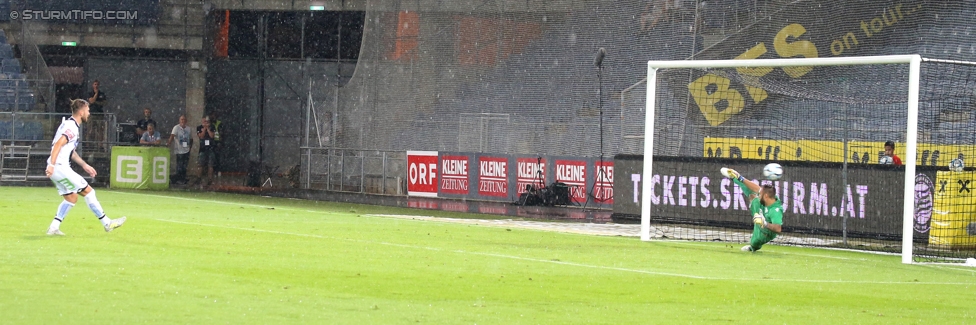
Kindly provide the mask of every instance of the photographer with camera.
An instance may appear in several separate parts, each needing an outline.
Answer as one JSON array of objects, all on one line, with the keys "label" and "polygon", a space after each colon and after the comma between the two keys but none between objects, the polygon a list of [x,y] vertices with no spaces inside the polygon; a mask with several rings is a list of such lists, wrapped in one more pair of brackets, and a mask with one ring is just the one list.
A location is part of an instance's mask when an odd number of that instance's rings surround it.
[{"label": "photographer with camera", "polygon": [[216,144],[214,140],[214,136],[216,131],[214,126],[210,123],[210,119],[207,117],[203,117],[201,125],[197,127],[197,135],[200,141],[198,149],[198,161],[200,168],[201,166],[199,184],[203,185],[203,176],[205,172],[207,176],[207,181],[206,185],[212,185],[213,181],[214,148]]}]

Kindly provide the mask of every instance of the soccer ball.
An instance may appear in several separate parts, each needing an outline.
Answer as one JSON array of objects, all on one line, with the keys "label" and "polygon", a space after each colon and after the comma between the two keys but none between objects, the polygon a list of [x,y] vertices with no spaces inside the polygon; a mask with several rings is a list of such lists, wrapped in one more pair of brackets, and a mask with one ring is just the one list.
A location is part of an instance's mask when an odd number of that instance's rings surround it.
[{"label": "soccer ball", "polygon": [[959,172],[963,171],[964,167],[964,161],[961,159],[958,158],[951,160],[949,164],[949,169],[954,172]]},{"label": "soccer ball", "polygon": [[890,165],[894,164],[893,158],[889,156],[883,156],[879,158],[879,164],[884,165]]},{"label": "soccer ball", "polygon": [[776,163],[770,163],[765,166],[763,170],[763,174],[766,179],[771,180],[777,180],[781,178],[783,174],[783,167]]}]

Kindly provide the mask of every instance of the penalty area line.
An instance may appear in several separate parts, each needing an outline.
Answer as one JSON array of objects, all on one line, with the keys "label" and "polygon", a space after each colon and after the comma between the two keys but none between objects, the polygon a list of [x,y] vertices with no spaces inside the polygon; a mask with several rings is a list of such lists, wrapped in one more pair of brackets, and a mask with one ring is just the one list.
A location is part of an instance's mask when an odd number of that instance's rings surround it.
[{"label": "penalty area line", "polygon": [[315,211],[304,209],[285,207],[270,206],[255,204],[220,200],[216,199],[199,199],[183,197],[143,193],[133,193],[117,191],[109,191],[113,193],[141,196],[146,196],[159,198],[174,199],[205,203],[215,203],[227,205],[245,206],[268,209],[297,211],[319,213],[323,211]]},{"label": "penalty area line", "polygon": [[898,284],[921,285],[970,285],[974,283],[950,282],[911,282],[887,281],[824,280],[786,279],[754,278],[731,278],[704,276],[689,274],[656,271],[608,266],[542,259],[501,254],[449,249],[387,242],[345,238],[270,230],[251,228],[244,228],[165,219],[146,218],[152,220],[173,223],[245,231],[323,239],[337,240],[358,243],[363,243],[440,252],[450,252],[465,255],[473,255],[552,264],[597,269],[652,275],[666,276],[704,280],[729,281],[765,281],[809,283],[881,284],[890,285]]},{"label": "penalty area line", "polygon": [[[279,210],[285,210],[312,213],[328,213],[325,211],[320,211],[310,210],[307,208],[297,208],[274,206],[270,206],[247,203],[220,200],[216,199],[199,199],[176,196],[140,193],[134,193],[115,191],[110,191],[114,193],[134,195],[155,197],[159,198],[176,199],[205,203],[215,203],[234,206],[245,206],[259,208]],[[275,198],[273,197],[261,196],[267,198]]]}]

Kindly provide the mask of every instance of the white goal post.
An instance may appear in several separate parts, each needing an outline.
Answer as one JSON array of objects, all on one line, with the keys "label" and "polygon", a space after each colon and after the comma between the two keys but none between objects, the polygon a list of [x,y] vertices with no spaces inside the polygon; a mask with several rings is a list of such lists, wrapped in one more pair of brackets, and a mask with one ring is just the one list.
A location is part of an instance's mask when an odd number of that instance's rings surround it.
[{"label": "white goal post", "polygon": [[[919,55],[891,55],[881,56],[818,58],[763,59],[745,60],[702,60],[648,61],[645,122],[644,133],[644,151],[643,176],[653,175],[654,131],[657,77],[658,69],[681,68],[703,69],[708,68],[742,68],[775,67],[828,66],[894,64],[909,64],[909,81],[907,101],[907,122],[904,195],[902,238],[902,263],[909,264],[913,263],[913,220],[915,175],[916,173],[920,70],[922,59]],[[651,181],[643,181],[641,187],[641,240],[646,241],[650,240],[651,205]]]}]

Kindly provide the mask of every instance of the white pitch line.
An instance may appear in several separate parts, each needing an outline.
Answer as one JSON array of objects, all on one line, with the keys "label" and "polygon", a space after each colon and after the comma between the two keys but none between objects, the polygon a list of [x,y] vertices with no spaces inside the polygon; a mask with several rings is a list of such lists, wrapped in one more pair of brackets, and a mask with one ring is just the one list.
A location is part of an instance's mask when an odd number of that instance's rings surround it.
[{"label": "white pitch line", "polygon": [[[851,258],[835,256],[824,255],[816,254],[810,254],[789,252],[775,251],[769,251],[764,249],[765,252],[787,255],[792,255],[813,257],[845,260],[868,261],[876,261],[874,260],[867,259],[861,258]],[[714,246],[693,242],[684,241],[676,240],[669,240],[665,242],[683,245],[704,247],[712,247]],[[779,246],[775,244],[777,243],[772,243],[773,246]]]},{"label": "white pitch line", "polygon": [[320,211],[313,211],[301,209],[285,207],[269,206],[255,204],[234,202],[215,200],[197,199],[178,196],[172,196],[141,193],[136,193],[113,191],[109,191],[113,193],[152,197],[172,199],[180,199],[190,201],[206,203],[217,203],[227,205],[247,206],[267,209],[270,208],[274,209],[298,211],[311,212],[322,212]]},{"label": "white pitch line", "polygon": [[[956,267],[948,265],[933,265],[919,264],[927,267],[931,267],[935,268],[952,270],[966,272],[976,274],[976,270],[970,269],[966,269],[958,267]],[[969,267],[967,266],[961,266],[964,267]]]},{"label": "white pitch line", "polygon": [[953,282],[908,282],[886,281],[864,281],[830,280],[779,279],[729,278],[703,276],[688,274],[655,271],[615,267],[532,258],[519,256],[459,250],[450,250],[433,247],[376,241],[363,240],[308,234],[294,233],[270,230],[234,227],[164,219],[147,218],[154,220],[173,223],[247,231],[315,238],[347,241],[359,243],[377,244],[397,247],[463,254],[484,256],[553,264],[636,273],[643,274],[667,276],[706,280],[733,281],[765,281],[788,282],[815,283],[875,284],[946,285],[972,285],[975,283]]},{"label": "white pitch line", "polygon": [[[374,214],[367,214],[362,217],[369,217],[390,218],[398,220],[409,220],[425,222],[436,222],[456,224],[474,225],[478,226],[498,228],[515,228],[527,230],[531,230],[551,232],[557,232],[569,234],[578,234],[604,236],[610,236],[610,235],[568,231],[561,229],[546,229],[539,227],[530,227],[520,224],[493,224],[486,222],[471,222],[476,220],[464,219],[460,221],[456,219],[424,216],[400,215]],[[835,256],[813,254],[795,253],[775,251],[768,251],[766,252],[787,255],[792,255],[834,259],[845,260],[872,261],[872,260],[861,258],[851,258]],[[714,247],[701,242],[673,239],[656,239],[652,242],[667,243],[673,243],[681,245],[704,247]],[[860,253],[866,253],[863,251],[840,249],[830,249]],[[539,225],[545,222],[538,221]],[[771,244],[776,247],[776,242]],[[880,255],[892,255],[884,253]],[[831,248],[822,248],[826,250]],[[638,236],[635,233],[634,237]]]}]

